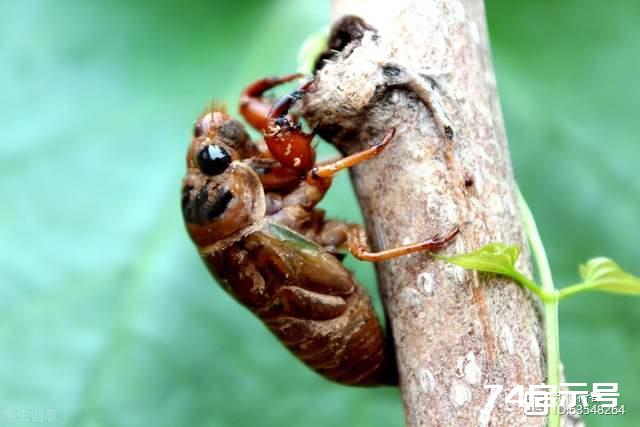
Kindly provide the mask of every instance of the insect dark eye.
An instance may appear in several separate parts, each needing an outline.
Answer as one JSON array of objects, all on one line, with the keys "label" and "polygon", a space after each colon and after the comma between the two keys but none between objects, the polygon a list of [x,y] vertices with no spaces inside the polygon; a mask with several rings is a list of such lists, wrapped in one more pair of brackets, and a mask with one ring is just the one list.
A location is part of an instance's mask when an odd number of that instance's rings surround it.
[{"label": "insect dark eye", "polygon": [[225,171],[231,163],[231,157],[225,149],[217,145],[208,145],[199,152],[197,159],[198,166],[203,173],[210,176],[217,175]]}]

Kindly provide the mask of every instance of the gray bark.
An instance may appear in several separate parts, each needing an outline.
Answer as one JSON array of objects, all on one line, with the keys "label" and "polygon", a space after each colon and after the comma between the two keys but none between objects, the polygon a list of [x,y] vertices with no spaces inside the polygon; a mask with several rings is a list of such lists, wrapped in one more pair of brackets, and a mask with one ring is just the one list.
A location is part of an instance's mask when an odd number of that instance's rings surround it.
[{"label": "gray bark", "polygon": [[[443,253],[456,254],[474,250],[491,241],[518,244],[524,249],[518,267],[530,275],[531,266],[517,207],[515,185],[491,60],[483,2],[479,0],[333,0],[333,21],[342,26],[333,34],[333,47],[340,51],[324,57],[314,92],[303,98],[303,116],[327,139],[348,155],[379,141],[392,126],[398,129],[393,143],[377,158],[364,163],[351,170],[373,248],[377,250],[414,242],[460,227],[461,233]],[[518,384],[544,383],[545,373],[543,332],[538,304],[521,286],[495,276],[472,273],[436,260],[427,254],[420,253],[377,264],[380,287],[394,339],[407,424],[411,426],[434,425],[544,425],[544,417],[525,417],[521,411],[503,404],[505,393],[493,399],[484,384],[502,384],[507,391]],[[347,15],[359,16],[365,25],[351,19],[341,20]]]}]

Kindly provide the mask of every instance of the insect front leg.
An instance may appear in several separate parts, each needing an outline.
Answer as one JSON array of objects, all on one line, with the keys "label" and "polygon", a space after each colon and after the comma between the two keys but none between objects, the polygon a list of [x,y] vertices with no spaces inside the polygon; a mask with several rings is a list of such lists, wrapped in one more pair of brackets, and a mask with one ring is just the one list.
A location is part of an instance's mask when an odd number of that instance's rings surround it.
[{"label": "insect front leg", "polygon": [[272,107],[267,117],[264,139],[272,155],[276,159],[285,167],[293,169],[303,174],[312,169],[315,164],[315,151],[311,144],[315,134],[304,132],[299,124],[295,123],[289,114],[290,109],[302,97],[304,93],[309,91],[313,83],[313,79],[295,91],[280,98]]},{"label": "insect front leg", "polygon": [[[311,211],[324,196],[331,184],[333,175],[342,170],[356,165],[362,162],[375,157],[390,143],[395,134],[395,128],[391,128],[387,133],[382,141],[362,151],[335,161],[315,166],[306,174],[306,179],[302,180],[295,189],[292,189],[279,203],[282,209],[274,215],[274,219],[287,226],[299,231],[309,219],[309,211],[313,217],[315,211]],[[302,234],[306,234],[310,230],[306,229]]]},{"label": "insect front leg", "polygon": [[292,74],[281,77],[270,77],[259,80],[246,87],[241,96],[240,103],[240,113],[249,124],[257,130],[263,132],[267,130],[267,119],[273,104],[263,98],[263,94],[274,87],[297,79],[303,76],[303,74]]},{"label": "insect front leg", "polygon": [[294,103],[310,88],[313,82],[312,80],[293,92],[278,99],[273,105],[263,99],[263,93],[276,86],[302,77],[302,74],[292,74],[282,77],[276,77],[259,80],[246,88],[241,96],[240,111],[244,118],[255,128],[263,133],[265,142],[269,149],[270,154],[284,167],[292,169],[300,173],[304,174],[314,166],[315,158],[315,151],[311,145],[314,135],[305,133],[297,123],[297,119],[288,113]]}]

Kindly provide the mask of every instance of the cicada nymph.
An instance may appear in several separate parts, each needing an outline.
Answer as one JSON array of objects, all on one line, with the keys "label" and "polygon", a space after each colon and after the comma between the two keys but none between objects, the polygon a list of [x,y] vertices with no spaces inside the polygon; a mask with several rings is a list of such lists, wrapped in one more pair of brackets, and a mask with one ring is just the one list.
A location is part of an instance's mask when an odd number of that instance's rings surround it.
[{"label": "cicada nymph", "polygon": [[294,354],[310,367],[327,378],[340,383],[352,385],[396,384],[397,379],[393,354],[387,350],[383,331],[367,293],[340,261],[341,251],[349,251],[359,259],[378,261],[422,250],[436,251],[453,238],[457,228],[447,235],[379,252],[369,252],[364,231],[360,226],[325,219],[324,212],[315,207],[330,187],[333,174],[376,156],[392,141],[395,130],[391,128],[383,140],[363,151],[336,161],[317,164],[311,142],[313,135],[304,132],[289,111],[302,93],[309,90],[310,82],[271,105],[262,94],[276,85],[296,79],[299,74],[279,78],[263,79],[249,86],[242,94],[240,112],[249,124],[263,133],[265,141],[252,141],[242,125],[218,107],[206,112],[197,119],[187,157],[187,173],[183,181],[182,210],[188,232],[208,268],[230,294],[257,315]]}]

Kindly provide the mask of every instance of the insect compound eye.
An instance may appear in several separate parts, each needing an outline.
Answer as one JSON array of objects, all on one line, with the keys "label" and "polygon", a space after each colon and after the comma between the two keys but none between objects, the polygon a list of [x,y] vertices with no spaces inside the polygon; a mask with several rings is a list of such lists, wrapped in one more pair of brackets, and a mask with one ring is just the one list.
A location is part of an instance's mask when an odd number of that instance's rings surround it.
[{"label": "insect compound eye", "polygon": [[225,149],[217,145],[212,144],[203,148],[199,153],[197,159],[198,166],[203,173],[210,176],[217,175],[224,172],[227,169],[231,162],[231,157]]}]

